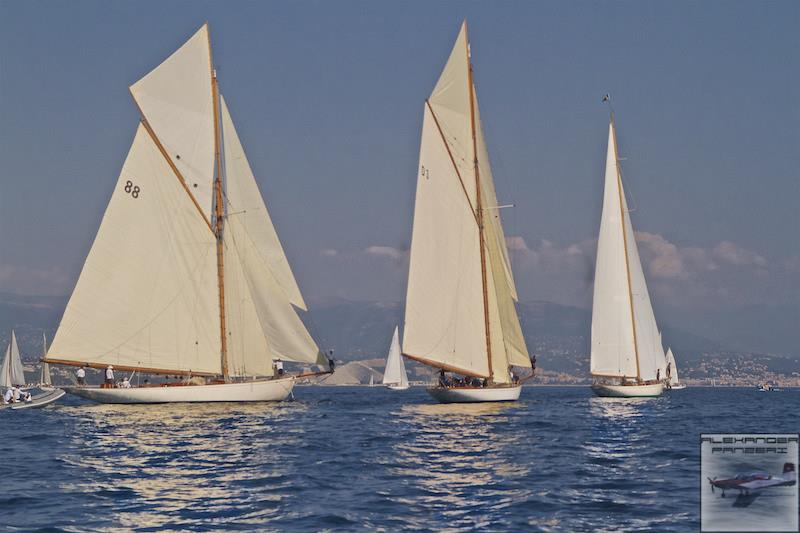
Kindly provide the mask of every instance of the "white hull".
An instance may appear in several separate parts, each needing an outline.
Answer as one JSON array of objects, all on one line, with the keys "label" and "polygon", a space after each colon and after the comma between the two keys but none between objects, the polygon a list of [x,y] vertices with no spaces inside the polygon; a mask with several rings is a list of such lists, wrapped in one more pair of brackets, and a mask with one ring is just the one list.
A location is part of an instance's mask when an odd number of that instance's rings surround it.
[{"label": "white hull", "polygon": [[467,387],[461,388],[450,388],[436,387],[428,388],[427,392],[440,403],[468,403],[491,402],[518,401],[522,388],[521,384],[516,386],[476,388]]},{"label": "white hull", "polygon": [[295,382],[294,376],[280,379],[201,385],[173,386],[162,386],[119,388],[71,387],[67,392],[101,403],[124,404],[199,402],[256,402],[281,401],[287,398],[291,392]]},{"label": "white hull", "polygon": [[646,385],[616,385],[595,383],[591,388],[596,395],[602,397],[652,397],[659,396],[664,392],[664,387],[662,383]]},{"label": "white hull", "polygon": [[391,384],[386,386],[388,389],[397,391],[406,390],[410,388],[410,385],[406,384],[405,385],[399,384]]}]

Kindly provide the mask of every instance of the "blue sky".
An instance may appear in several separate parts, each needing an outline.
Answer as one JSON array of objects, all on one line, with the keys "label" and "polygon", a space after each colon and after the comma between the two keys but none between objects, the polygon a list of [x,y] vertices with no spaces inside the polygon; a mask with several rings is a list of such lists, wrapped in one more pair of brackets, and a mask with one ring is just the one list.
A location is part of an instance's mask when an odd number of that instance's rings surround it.
[{"label": "blue sky", "polygon": [[321,304],[334,298],[400,300],[404,291],[423,103],[447,57],[462,18],[468,19],[480,103],[500,199],[517,205],[504,213],[522,300],[545,299],[582,306],[590,305],[593,246],[599,220],[608,114],[599,98],[608,91],[614,99],[629,200],[657,310],[676,317],[687,310],[713,312],[755,305],[800,307],[800,105],[796,90],[800,82],[800,2],[104,2],[4,2],[0,2],[0,212],[0,290],[68,294],[75,282],[133,136],[139,116],[126,88],[183,43],[203,22],[209,21],[221,86],[276,225],[308,302]]}]

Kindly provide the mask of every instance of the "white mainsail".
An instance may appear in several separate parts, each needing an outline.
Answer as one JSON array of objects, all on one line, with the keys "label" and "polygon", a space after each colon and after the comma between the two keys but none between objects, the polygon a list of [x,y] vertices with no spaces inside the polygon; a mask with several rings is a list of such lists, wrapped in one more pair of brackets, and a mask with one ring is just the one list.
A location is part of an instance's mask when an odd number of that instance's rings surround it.
[{"label": "white mainsail", "polygon": [[4,387],[9,388],[13,386],[22,386],[26,384],[26,380],[17,342],[14,330],[12,330],[10,342],[7,348],[0,371],[0,387]]},{"label": "white mainsail", "polygon": [[405,317],[403,354],[427,364],[468,375],[491,378],[497,383],[508,383],[508,365],[530,366],[514,304],[516,293],[505,243],[471,74],[466,24],[464,24],[442,73],[424,108]]},{"label": "white mainsail", "polygon": [[395,328],[387,358],[387,361],[382,382],[385,385],[399,385],[402,387],[408,386],[408,379],[400,348],[399,339],[398,327]]},{"label": "white mainsail", "polygon": [[668,365],[670,365],[670,372],[669,381],[670,385],[676,385],[679,383],[678,370],[675,358],[671,348],[668,348],[666,360]]},{"label": "white mainsail", "polygon": [[[49,363],[105,365],[156,372],[235,377],[273,375],[273,359],[319,363],[326,361],[292,306],[306,308],[223,100],[218,99],[211,61],[208,27],[204,25],[186,44],[130,88],[143,117],[94,242],[46,358]],[[219,148],[219,174],[214,173]],[[217,130],[224,142],[214,142]],[[215,199],[216,182],[221,190]]]},{"label": "white mainsail", "polygon": [[[40,384],[48,386],[52,385],[51,377],[49,368],[49,364],[46,362],[42,362],[41,365]],[[47,342],[46,335],[43,331],[43,357],[46,357],[47,351]]]},{"label": "white mainsail", "polygon": [[54,359],[217,374],[221,373],[217,271],[214,236],[144,127],[140,125],[95,239],[48,353],[48,359]]},{"label": "white mainsail", "polygon": [[618,166],[615,126],[612,120],[609,129],[603,207],[598,242],[594,289],[591,339],[591,374],[598,377],[619,377],[646,381],[655,379],[660,368],[662,378],[666,364],[663,350],[639,256]]}]

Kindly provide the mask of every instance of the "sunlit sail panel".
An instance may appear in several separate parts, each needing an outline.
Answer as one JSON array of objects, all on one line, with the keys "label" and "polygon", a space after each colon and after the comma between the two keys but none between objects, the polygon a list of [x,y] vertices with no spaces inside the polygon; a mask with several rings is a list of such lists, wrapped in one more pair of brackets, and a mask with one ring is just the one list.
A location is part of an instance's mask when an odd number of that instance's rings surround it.
[{"label": "sunlit sail panel", "polygon": [[424,112],[408,282],[403,348],[405,354],[471,375],[489,377],[482,287],[478,224],[472,207],[430,110],[426,104]]},{"label": "sunlit sail panel", "polygon": [[228,211],[246,227],[249,236],[262,261],[270,270],[274,279],[284,292],[289,302],[305,311],[306,306],[258,186],[236,131],[224,99],[221,96],[221,112],[226,175],[226,195]]},{"label": "sunlit sail panel", "polygon": [[591,340],[591,374],[637,378],[637,365],[633,331],[633,324],[629,293],[628,280],[620,202],[624,197],[619,185],[613,124],[609,126],[609,132],[602,213],[598,240],[594,287]]},{"label": "sunlit sail panel", "polygon": [[48,354],[49,359],[214,373],[220,373],[220,351],[218,293],[214,236],[144,127],[139,126],[95,239]]},{"label": "sunlit sail panel", "polygon": [[208,219],[211,219],[215,152],[210,39],[207,25],[203,25],[189,40],[157,67],[129,88],[143,116],[151,127],[171,160],[186,181],[187,186]]}]

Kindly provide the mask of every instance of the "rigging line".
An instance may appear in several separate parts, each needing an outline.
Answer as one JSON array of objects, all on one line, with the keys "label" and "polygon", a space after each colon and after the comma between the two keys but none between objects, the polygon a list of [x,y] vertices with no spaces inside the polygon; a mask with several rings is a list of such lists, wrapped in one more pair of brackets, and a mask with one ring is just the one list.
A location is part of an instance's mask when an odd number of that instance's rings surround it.
[{"label": "rigging line", "polygon": [[460,183],[471,212],[475,220],[476,224],[480,225],[477,212],[473,206],[467,191],[462,177],[450,148],[450,146],[446,138],[435,113],[428,99],[425,102],[433,118],[438,131],[443,142]]}]

